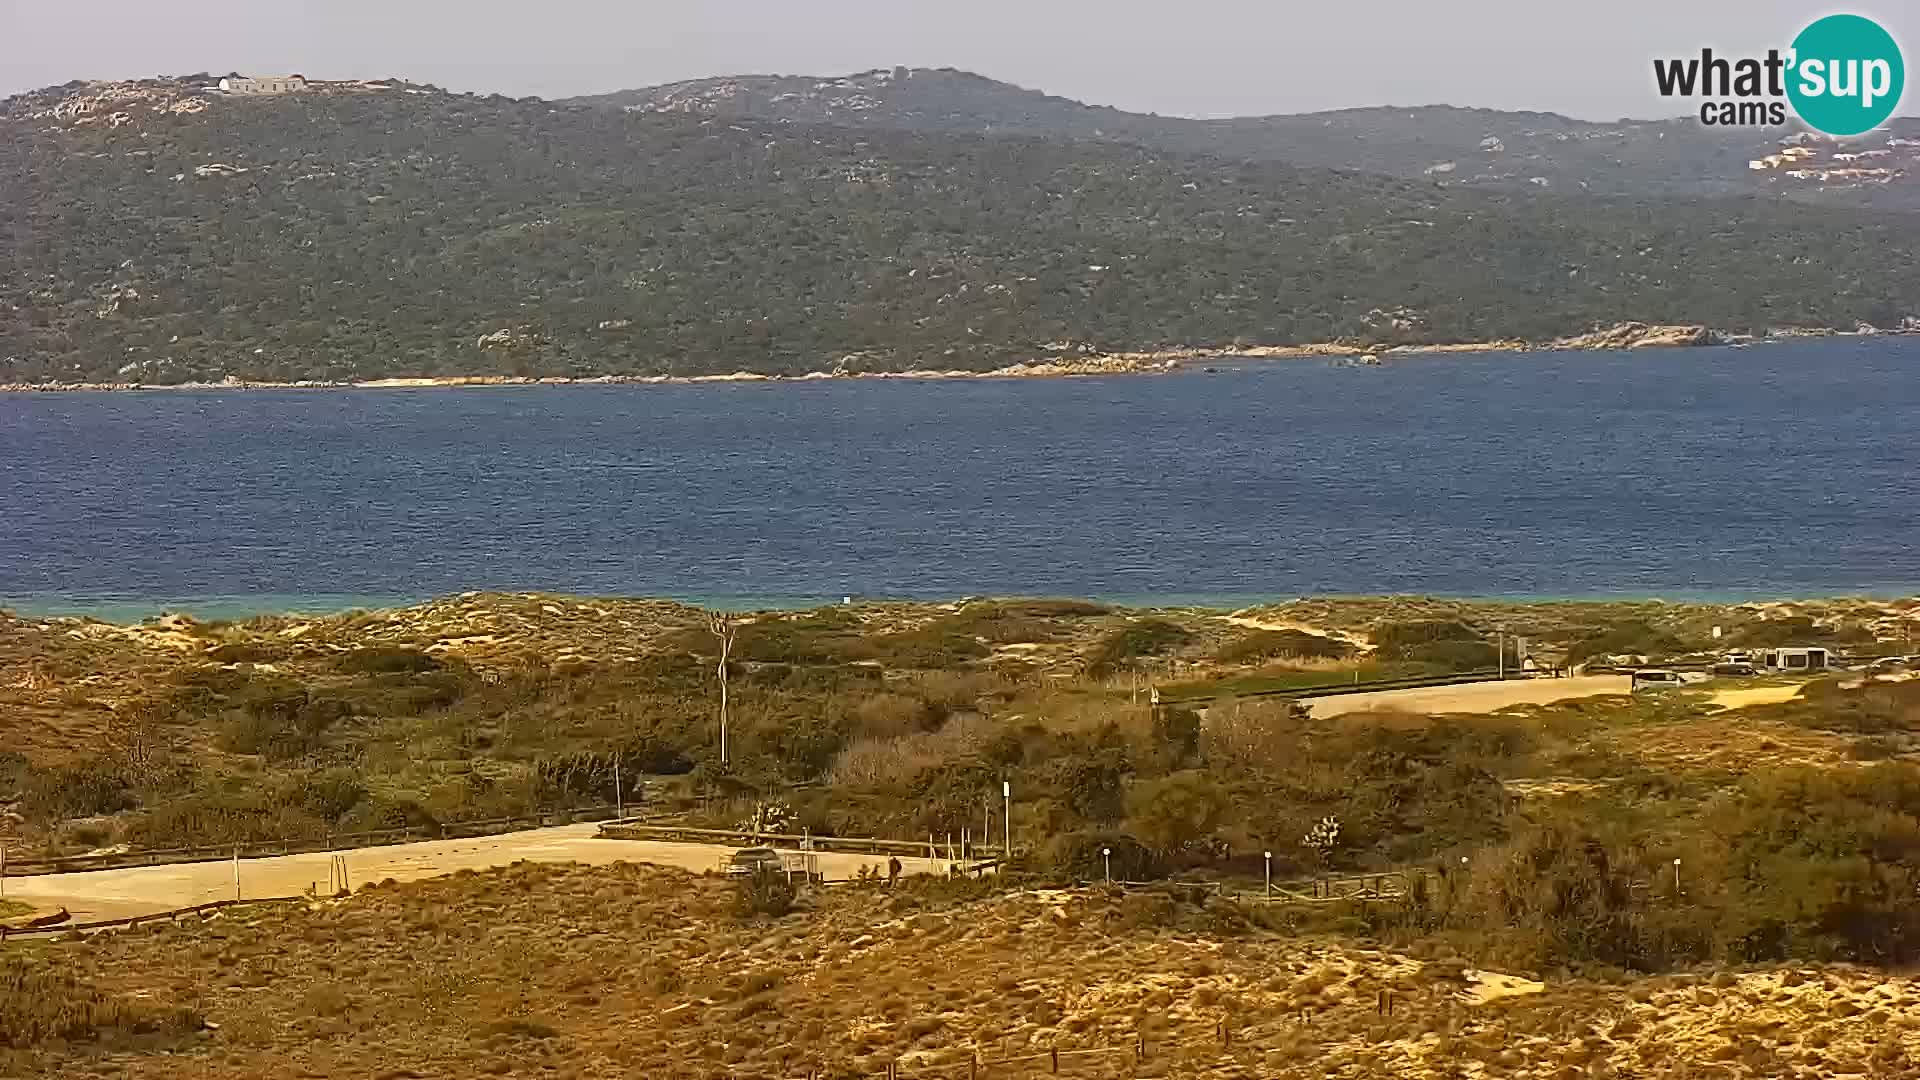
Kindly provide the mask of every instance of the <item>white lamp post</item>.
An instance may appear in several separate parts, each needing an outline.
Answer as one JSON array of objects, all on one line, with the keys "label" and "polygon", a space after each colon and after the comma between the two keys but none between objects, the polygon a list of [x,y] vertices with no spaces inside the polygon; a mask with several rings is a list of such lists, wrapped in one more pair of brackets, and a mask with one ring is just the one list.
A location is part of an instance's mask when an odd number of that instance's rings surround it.
[{"label": "white lamp post", "polygon": [[1011,857],[1010,824],[1010,810],[1011,788],[1010,781],[1003,781],[1003,861],[1009,861]]},{"label": "white lamp post", "polygon": [[1103,847],[1102,851],[1106,884],[1111,885],[1112,880],[1110,859],[1111,851],[1110,847]]},{"label": "white lamp post", "polygon": [[1265,865],[1265,891],[1267,899],[1271,899],[1271,866],[1272,852],[1269,850],[1263,853]]}]

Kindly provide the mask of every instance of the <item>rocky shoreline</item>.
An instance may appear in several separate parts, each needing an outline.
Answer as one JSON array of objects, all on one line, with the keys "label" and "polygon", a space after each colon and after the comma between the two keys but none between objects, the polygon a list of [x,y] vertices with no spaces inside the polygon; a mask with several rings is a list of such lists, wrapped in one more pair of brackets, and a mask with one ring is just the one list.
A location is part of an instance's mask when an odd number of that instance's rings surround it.
[{"label": "rocky shoreline", "polygon": [[1650,348],[1712,347],[1829,336],[1859,336],[1920,333],[1920,325],[1884,330],[1864,326],[1853,332],[1824,329],[1779,330],[1764,338],[1725,332],[1702,325],[1667,325],[1632,322],[1539,344],[1516,339],[1465,343],[1420,344],[1373,347],[1343,342],[1277,346],[1231,346],[1060,356],[983,371],[956,370],[861,371],[841,369],[793,375],[773,375],[749,372],[690,376],[613,374],[587,377],[484,375],[386,378],[354,381],[273,381],[240,379],[163,384],[134,382],[0,383],[0,393],[333,389],[411,389],[561,385],[670,385],[716,383],[776,383],[863,379],[946,380],[969,379],[1054,378],[1168,373],[1193,364],[1226,360],[1391,357],[1497,352],[1610,351]]}]

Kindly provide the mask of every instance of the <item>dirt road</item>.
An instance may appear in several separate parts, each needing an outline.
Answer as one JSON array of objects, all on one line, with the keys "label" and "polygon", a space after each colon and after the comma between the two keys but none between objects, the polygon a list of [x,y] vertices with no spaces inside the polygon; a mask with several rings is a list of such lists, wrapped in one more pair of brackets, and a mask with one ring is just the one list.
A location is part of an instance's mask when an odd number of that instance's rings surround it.
[{"label": "dirt road", "polygon": [[1314,716],[1320,718],[1373,709],[1387,709],[1426,714],[1451,712],[1483,713],[1514,705],[1543,704],[1573,698],[1630,693],[1630,676],[1610,675],[1567,678],[1540,678],[1372,692],[1314,699],[1308,702]]},{"label": "dirt road", "polygon": [[[479,838],[437,841],[240,861],[241,897],[281,897],[301,894],[311,886],[328,887],[330,855],[344,855],[352,887],[389,878],[404,881],[441,876],[463,869],[485,869],[519,861],[587,863],[640,862],[698,871],[714,869],[736,848],[695,844],[596,839],[597,824],[579,824]],[[47,912],[67,907],[76,922],[115,919],[166,911],[235,897],[232,861],[178,864],[6,879],[5,895]],[[818,870],[831,881],[852,877],[865,865],[886,872],[886,856],[818,852]],[[901,859],[906,873],[943,872],[946,864],[922,858]]]}]

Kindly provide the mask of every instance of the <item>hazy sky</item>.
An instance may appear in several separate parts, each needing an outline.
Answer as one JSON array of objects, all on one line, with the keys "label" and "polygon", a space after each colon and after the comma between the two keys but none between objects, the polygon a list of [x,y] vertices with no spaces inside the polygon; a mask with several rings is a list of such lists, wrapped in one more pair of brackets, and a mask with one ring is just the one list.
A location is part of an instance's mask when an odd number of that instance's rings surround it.
[{"label": "hazy sky", "polygon": [[[839,74],[891,65],[960,67],[1036,89],[1132,110],[1198,116],[1292,112],[1362,105],[1437,103],[1555,111],[1592,119],[1679,114],[1652,92],[1651,58],[1696,52],[1704,45],[1745,54],[1785,45],[1809,20],[1838,9],[1877,17],[1902,42],[1910,68],[1920,62],[1920,4],[1882,0],[1849,8],[1783,0],[947,0],[124,0],[0,0],[0,95],[81,78],[120,78],[201,71],[300,72],[316,78],[403,77],[461,90],[562,97],[713,75],[748,73]],[[1899,112],[1920,113],[1920,91],[1913,91]]]}]

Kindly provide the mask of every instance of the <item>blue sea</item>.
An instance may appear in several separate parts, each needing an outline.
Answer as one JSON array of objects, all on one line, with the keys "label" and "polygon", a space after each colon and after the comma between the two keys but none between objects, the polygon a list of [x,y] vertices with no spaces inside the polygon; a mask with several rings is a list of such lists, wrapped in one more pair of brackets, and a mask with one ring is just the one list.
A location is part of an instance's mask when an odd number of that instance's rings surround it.
[{"label": "blue sea", "polygon": [[864,597],[939,598],[985,594],[1072,595],[1136,602],[1235,604],[1312,594],[1407,593],[1478,596],[1723,598],[1920,592],[1920,340],[1839,338],[1738,349],[1433,356],[1356,369],[1315,361],[1226,362],[1162,377],[300,391],[0,394],[0,607],[130,619],[168,609],[213,616],[387,604],[480,588],[661,596],[746,608]]}]

